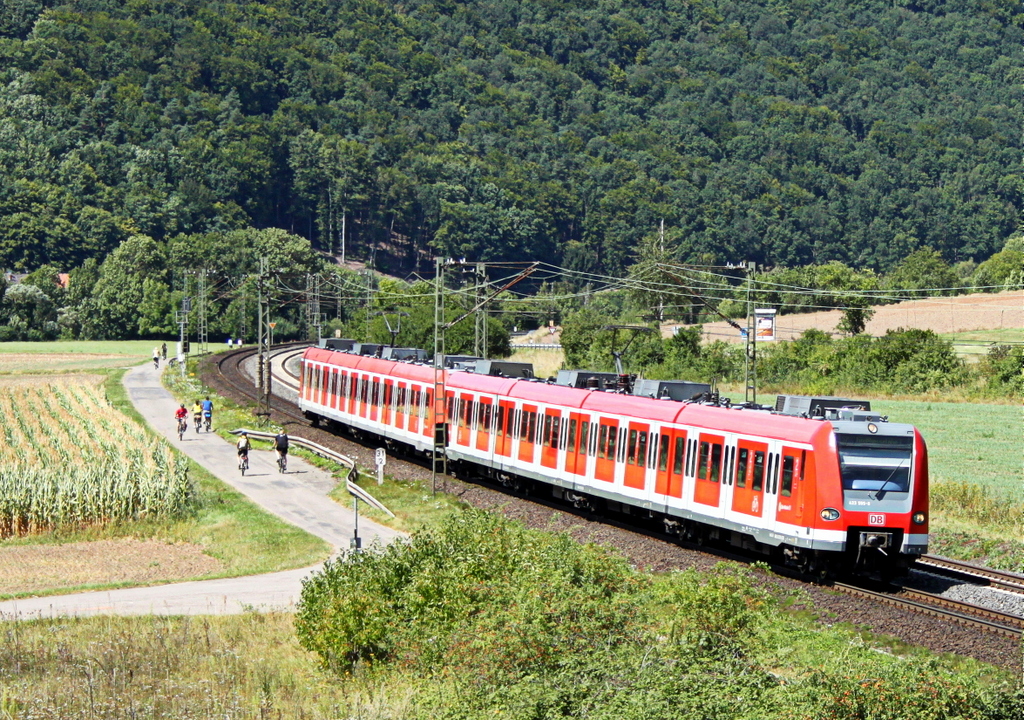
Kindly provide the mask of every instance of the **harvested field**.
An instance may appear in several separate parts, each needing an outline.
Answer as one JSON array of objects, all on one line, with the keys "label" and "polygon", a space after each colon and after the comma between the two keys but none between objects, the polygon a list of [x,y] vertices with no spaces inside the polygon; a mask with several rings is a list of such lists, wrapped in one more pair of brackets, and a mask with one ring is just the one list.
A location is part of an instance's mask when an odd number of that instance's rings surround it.
[{"label": "harvested field", "polygon": [[142,541],[126,538],[122,539],[60,544],[8,546],[0,548],[0,596],[54,591],[89,585],[104,585],[152,583],[195,578],[221,571],[222,562],[205,554],[198,545],[183,543],[171,544],[153,540]]},{"label": "harvested field", "polygon": [[[937,297],[873,307],[874,313],[866,328],[866,333],[875,336],[884,335],[888,330],[913,328],[931,330],[938,334],[964,333],[973,331],[994,330],[1018,331],[1017,341],[1024,340],[1024,291],[1017,290],[994,294],[978,294],[950,297]],[[843,314],[837,310],[778,316],[776,334],[778,339],[789,340],[797,338],[806,330],[812,328],[835,334]],[[703,324],[704,341],[722,340],[739,343],[742,339],[737,331],[725,321]],[[667,325],[662,328],[663,337],[670,337],[676,325]],[[1006,341],[1013,339],[1002,331],[995,340]]]},{"label": "harvested field", "polygon": [[0,373],[72,372],[134,366],[144,359],[137,356],[93,353],[60,354],[48,353],[0,353]]}]

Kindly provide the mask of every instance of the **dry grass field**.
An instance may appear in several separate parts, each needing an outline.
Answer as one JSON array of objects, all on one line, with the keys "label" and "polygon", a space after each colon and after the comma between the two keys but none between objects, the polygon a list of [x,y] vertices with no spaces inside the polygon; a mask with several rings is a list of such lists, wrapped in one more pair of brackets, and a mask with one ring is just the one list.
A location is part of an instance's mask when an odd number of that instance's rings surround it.
[{"label": "dry grass field", "polygon": [[[915,328],[929,330],[945,336],[971,334],[969,339],[982,342],[989,338],[994,342],[1024,341],[1024,291],[1017,290],[994,294],[975,294],[962,296],[929,298],[873,307],[874,313],[866,328],[866,333],[876,336],[884,335],[888,330]],[[843,314],[837,310],[778,316],[776,332],[777,338],[786,340],[797,338],[806,330],[811,328],[834,334]],[[725,321],[703,324],[704,341],[721,340],[738,343],[742,341],[740,334]],[[675,325],[665,325],[662,336],[671,336]]]}]

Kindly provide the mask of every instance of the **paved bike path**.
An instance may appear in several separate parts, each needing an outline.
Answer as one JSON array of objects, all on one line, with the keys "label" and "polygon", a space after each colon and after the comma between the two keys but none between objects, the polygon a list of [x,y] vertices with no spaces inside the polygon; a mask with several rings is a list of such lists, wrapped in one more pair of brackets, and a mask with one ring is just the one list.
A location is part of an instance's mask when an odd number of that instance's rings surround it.
[{"label": "paved bike path", "polygon": [[[335,550],[348,547],[355,529],[352,507],[344,507],[325,495],[337,482],[327,473],[294,456],[289,456],[287,474],[278,473],[273,451],[250,450],[250,468],[244,477],[240,476],[234,447],[213,433],[195,433],[190,416],[188,434],[179,442],[174,414],[178,404],[160,382],[159,373],[150,362],[127,371],[123,380],[130,399],[151,427],[216,476],[270,512],[330,543]],[[307,568],[253,576],[33,598],[0,602],[0,616],[39,617],[110,614],[222,614],[243,612],[247,609],[285,609],[298,601],[302,579],[319,566]],[[360,516],[357,529],[364,547],[376,539],[386,543],[404,535]]]}]

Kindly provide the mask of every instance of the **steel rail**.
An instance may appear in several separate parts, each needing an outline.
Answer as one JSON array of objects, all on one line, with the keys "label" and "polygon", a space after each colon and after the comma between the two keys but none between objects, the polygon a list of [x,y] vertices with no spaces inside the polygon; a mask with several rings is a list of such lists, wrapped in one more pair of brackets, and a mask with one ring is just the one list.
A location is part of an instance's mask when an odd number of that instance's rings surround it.
[{"label": "steel rail", "polygon": [[[868,598],[881,603],[896,607],[901,607],[918,613],[949,620],[958,624],[979,629],[1017,639],[1022,637],[1022,625],[1024,618],[1005,614],[976,606],[916,591],[912,591],[913,598],[900,594],[873,591],[862,587],[837,582],[832,584],[833,589],[853,596]],[[983,615],[1000,620],[987,619]]]},{"label": "steel rail", "polygon": [[977,585],[983,585],[1024,595],[1024,576],[1016,573],[978,566],[963,561],[932,555],[925,555],[915,562],[914,568],[956,579],[965,580]]}]

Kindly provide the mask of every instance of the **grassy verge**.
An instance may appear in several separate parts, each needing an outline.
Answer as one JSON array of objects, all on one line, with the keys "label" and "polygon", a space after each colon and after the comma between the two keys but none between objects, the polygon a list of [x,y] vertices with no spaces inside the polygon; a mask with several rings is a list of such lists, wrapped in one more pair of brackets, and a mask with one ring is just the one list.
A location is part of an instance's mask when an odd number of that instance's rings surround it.
[{"label": "grassy verge", "polygon": [[[607,553],[494,519],[479,533],[440,531],[440,541],[424,538],[401,557],[364,556],[338,589],[338,601],[327,623],[353,612],[363,621],[326,639],[343,653],[347,642],[362,643],[365,631],[379,632],[388,650],[333,674],[297,640],[293,615],[280,613],[196,618],[81,618],[0,624],[0,718],[91,717],[375,718],[497,717],[518,719],[583,717],[622,720],[693,717],[789,718],[1006,718],[1017,701],[1012,673],[961,658],[939,657],[849,628],[821,625],[803,608],[807,598],[778,589],[757,570],[728,568],[654,576],[637,573]],[[393,615],[398,607],[401,622],[375,621],[376,614]],[[467,562],[475,582],[465,583]],[[401,613],[412,604],[419,612]]]}]

